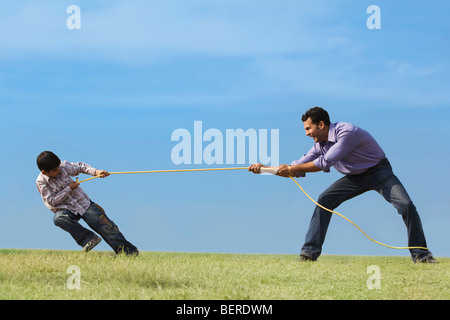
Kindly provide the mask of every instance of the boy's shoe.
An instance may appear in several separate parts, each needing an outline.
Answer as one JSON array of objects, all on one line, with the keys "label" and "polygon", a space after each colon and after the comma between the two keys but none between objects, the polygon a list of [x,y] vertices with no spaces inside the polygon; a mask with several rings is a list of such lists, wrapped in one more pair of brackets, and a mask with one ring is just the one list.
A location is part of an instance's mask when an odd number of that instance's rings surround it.
[{"label": "boy's shoe", "polygon": [[139,254],[139,250],[135,247],[134,246],[130,247],[121,245],[121,246],[118,247],[116,251],[116,254],[123,254],[129,256],[138,256]]},{"label": "boy's shoe", "polygon": [[85,246],[83,248],[83,252],[87,252],[86,253],[93,249],[96,245],[100,243],[103,240],[100,237],[96,236],[96,237],[87,242]]}]

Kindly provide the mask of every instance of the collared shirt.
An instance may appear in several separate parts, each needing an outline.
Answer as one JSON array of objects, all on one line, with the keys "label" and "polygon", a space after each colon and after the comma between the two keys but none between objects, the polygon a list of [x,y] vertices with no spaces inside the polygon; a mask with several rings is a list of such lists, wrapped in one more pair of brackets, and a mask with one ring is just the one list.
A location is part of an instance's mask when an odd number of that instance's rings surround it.
[{"label": "collared shirt", "polygon": [[[384,152],[374,138],[366,131],[349,123],[340,122],[330,124],[327,141],[315,143],[308,153],[298,160],[293,161],[291,165],[301,164],[313,161],[314,165],[325,172],[329,172],[332,166],[338,171],[343,174],[359,174],[374,166],[386,157]],[[297,177],[304,177],[306,173],[298,173]]]},{"label": "collared shirt", "polygon": [[56,212],[62,209],[66,209],[75,214],[84,215],[90,204],[90,197],[79,187],[73,190],[69,186],[70,183],[74,181],[70,176],[76,176],[82,173],[91,175],[95,175],[96,169],[82,162],[74,163],[63,161],[60,165],[60,174],[55,178],[51,178],[41,173],[39,175],[36,181],[38,190],[42,197],[44,203],[51,211]]}]

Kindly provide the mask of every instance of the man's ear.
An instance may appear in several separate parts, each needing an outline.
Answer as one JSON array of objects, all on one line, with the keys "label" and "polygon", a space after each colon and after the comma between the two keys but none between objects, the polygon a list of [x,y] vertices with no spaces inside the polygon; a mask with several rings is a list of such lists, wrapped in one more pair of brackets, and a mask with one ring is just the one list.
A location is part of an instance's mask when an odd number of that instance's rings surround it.
[{"label": "man's ear", "polygon": [[322,129],[326,126],[325,125],[324,121],[320,121],[318,125],[319,130],[320,129]]},{"label": "man's ear", "polygon": [[45,175],[48,175],[48,172],[44,170],[42,170],[41,173]]}]

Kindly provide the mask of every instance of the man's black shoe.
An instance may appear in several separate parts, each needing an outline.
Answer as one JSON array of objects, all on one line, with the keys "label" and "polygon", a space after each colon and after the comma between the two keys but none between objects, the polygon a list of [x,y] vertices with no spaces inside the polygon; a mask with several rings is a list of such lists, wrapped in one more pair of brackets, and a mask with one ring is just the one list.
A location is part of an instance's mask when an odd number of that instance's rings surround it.
[{"label": "man's black shoe", "polygon": [[303,254],[300,254],[299,257],[299,261],[305,262],[308,261],[316,261],[311,258]]},{"label": "man's black shoe", "polygon": [[416,263],[432,263],[430,264],[438,263],[438,261],[431,255],[429,255],[421,258],[417,257],[417,256],[413,258],[413,262]]}]

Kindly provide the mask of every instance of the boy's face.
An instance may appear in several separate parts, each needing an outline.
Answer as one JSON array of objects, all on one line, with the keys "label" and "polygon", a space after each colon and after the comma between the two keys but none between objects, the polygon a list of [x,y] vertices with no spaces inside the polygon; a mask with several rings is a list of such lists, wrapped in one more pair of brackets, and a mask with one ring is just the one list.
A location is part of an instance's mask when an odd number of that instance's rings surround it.
[{"label": "boy's face", "polygon": [[41,173],[51,178],[55,178],[59,176],[60,172],[60,166],[58,166],[58,167],[49,171],[42,170]]}]

